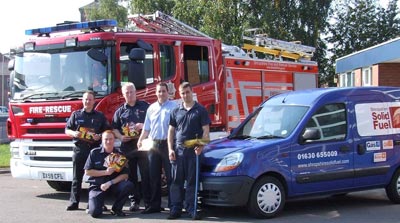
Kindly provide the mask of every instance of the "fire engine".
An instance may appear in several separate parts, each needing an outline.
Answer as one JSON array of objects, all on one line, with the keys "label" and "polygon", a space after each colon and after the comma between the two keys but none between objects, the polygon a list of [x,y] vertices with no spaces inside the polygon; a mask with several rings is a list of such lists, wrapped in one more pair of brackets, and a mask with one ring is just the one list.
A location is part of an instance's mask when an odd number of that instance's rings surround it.
[{"label": "fire engine", "polygon": [[177,89],[181,82],[188,81],[192,85],[196,100],[207,108],[212,122],[211,129],[215,138],[235,127],[263,101],[272,95],[294,90],[317,87],[318,66],[311,58],[314,48],[295,43],[276,40],[260,34],[246,36],[246,41],[254,43],[245,45],[241,48],[222,44],[220,40],[214,39],[172,17],[158,11],[150,15],[135,15],[129,18],[130,24],[126,29],[117,28],[116,20],[101,20],[89,22],[63,23],[56,26],[26,30],[30,38],[16,53],[15,61],[8,66],[12,73],[10,80],[10,108],[7,124],[8,137],[12,140],[10,144],[11,156],[10,165],[13,178],[21,178],[46,180],[51,187],[57,190],[69,189],[72,178],[72,140],[64,133],[66,121],[74,110],[82,108],[81,95],[90,88],[96,92],[96,109],[103,112],[110,121],[114,112],[124,101],[121,92],[121,84],[125,82],[134,82],[137,89],[137,97],[150,103],[156,101],[155,91],[157,82],[166,82],[169,87],[169,95],[172,100],[179,100]]}]

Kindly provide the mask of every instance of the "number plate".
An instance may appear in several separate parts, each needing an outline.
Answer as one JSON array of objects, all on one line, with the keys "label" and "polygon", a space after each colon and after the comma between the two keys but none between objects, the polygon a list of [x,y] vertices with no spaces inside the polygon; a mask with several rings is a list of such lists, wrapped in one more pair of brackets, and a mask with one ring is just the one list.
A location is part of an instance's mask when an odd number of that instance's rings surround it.
[{"label": "number plate", "polygon": [[65,180],[65,173],[61,172],[39,172],[39,177],[40,179],[49,180]]}]

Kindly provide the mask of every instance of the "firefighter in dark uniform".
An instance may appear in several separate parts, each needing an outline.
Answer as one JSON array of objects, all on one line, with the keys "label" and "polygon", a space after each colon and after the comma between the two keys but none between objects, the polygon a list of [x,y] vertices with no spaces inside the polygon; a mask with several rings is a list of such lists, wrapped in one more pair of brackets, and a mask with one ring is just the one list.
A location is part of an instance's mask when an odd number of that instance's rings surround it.
[{"label": "firefighter in dark uniform", "polygon": [[103,113],[98,111],[94,110],[95,97],[93,91],[88,91],[84,93],[82,98],[83,108],[73,112],[67,122],[65,132],[69,136],[73,137],[75,145],[72,158],[73,162],[73,177],[70,198],[70,203],[65,210],[75,210],[79,209],[80,196],[82,180],[84,175],[84,166],[87,158],[91,150],[99,146],[101,141],[101,132],[111,128]]},{"label": "firefighter in dark uniform", "polygon": [[191,86],[188,82],[184,82],[179,87],[179,93],[183,101],[180,105],[171,112],[168,133],[168,142],[169,158],[171,162],[172,170],[171,169],[172,182],[170,186],[170,198],[171,202],[170,213],[167,219],[175,219],[180,217],[184,207],[192,219],[197,220],[201,218],[194,208],[196,179],[196,155],[200,155],[203,149],[203,145],[194,146],[189,148],[185,147],[184,143],[186,140],[199,139],[209,140],[209,129],[210,119],[207,110],[200,104],[193,100],[193,94]]},{"label": "firefighter in dark uniform", "polygon": [[[103,211],[104,202],[106,195],[110,192],[115,196],[115,200],[110,213],[117,216],[124,216],[126,215],[122,210],[125,203],[128,199],[128,195],[133,191],[133,183],[128,180],[129,174],[129,168],[126,168],[122,158],[118,160],[120,156],[117,154],[122,154],[120,150],[114,147],[115,136],[112,130],[106,130],[102,135],[102,146],[94,149],[91,151],[84,167],[85,170],[85,174],[89,176],[89,182],[90,182],[88,203],[89,205],[88,213],[95,218],[100,217]],[[118,165],[112,165],[112,163],[106,163],[106,157],[112,154],[113,159]]]},{"label": "firefighter in dark uniform", "polygon": [[[148,103],[136,99],[136,89],[134,84],[129,82],[122,86],[122,92],[125,102],[122,106],[117,109],[113,116],[112,125],[116,137],[120,139],[121,143],[121,151],[125,154],[129,161],[130,175],[129,179],[132,181],[135,186],[134,193],[130,196],[131,202],[130,211],[138,211],[142,195],[146,209],[150,201],[149,166],[147,156],[147,151],[138,151],[137,144],[143,125],[145,118],[146,112],[149,106]],[[141,179],[141,183],[139,183],[138,174],[138,165]]]}]

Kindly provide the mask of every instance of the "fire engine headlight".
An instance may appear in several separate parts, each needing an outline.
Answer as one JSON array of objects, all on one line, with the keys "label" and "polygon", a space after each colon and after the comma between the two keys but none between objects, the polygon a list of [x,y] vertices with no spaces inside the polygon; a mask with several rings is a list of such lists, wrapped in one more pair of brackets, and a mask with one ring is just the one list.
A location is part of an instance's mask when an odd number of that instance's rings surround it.
[{"label": "fire engine headlight", "polygon": [[19,148],[13,147],[10,148],[11,158],[18,159],[20,158],[19,152]]},{"label": "fire engine headlight", "polygon": [[243,159],[243,154],[241,153],[233,153],[226,156],[219,162],[214,171],[215,172],[220,172],[229,171],[234,169],[238,167],[241,163]]}]

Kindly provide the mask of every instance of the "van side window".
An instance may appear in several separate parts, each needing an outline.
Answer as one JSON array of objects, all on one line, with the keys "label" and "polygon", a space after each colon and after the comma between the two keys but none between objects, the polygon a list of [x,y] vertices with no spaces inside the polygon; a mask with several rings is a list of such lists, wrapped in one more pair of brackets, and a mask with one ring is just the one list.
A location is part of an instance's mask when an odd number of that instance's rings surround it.
[{"label": "van side window", "polygon": [[317,111],[307,123],[306,128],[311,128],[318,129],[321,134],[321,139],[314,141],[338,140],[343,140],[346,136],[347,126],[345,104],[330,104],[322,107]]},{"label": "van side window", "polygon": [[209,57],[208,48],[204,46],[197,46],[186,45],[184,48],[184,57],[185,77],[185,81],[188,81],[191,85],[195,85],[209,81],[209,63],[208,59]]}]

